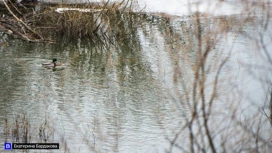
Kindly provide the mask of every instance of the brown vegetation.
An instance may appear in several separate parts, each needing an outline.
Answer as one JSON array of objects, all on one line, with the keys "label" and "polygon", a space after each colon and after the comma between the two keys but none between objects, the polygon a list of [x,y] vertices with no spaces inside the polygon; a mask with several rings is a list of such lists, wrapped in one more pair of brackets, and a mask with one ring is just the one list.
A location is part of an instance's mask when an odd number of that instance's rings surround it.
[{"label": "brown vegetation", "polygon": [[[120,3],[109,3],[109,0],[101,5],[95,4],[73,5],[53,5],[47,4],[38,9],[40,10],[33,11],[36,7],[32,5],[26,6],[30,8],[17,7],[14,3],[7,3],[3,1],[6,11],[4,11],[2,15],[4,18],[0,20],[0,30],[10,35],[12,35],[31,42],[54,42],[56,38],[60,36],[64,36],[68,39],[73,39],[75,40],[85,38],[93,39],[99,37],[103,37],[109,33],[113,28],[109,25],[118,25],[120,18],[116,19],[116,14],[124,13],[129,13],[132,5],[132,1],[123,1]],[[116,23],[109,23],[113,21]]]}]

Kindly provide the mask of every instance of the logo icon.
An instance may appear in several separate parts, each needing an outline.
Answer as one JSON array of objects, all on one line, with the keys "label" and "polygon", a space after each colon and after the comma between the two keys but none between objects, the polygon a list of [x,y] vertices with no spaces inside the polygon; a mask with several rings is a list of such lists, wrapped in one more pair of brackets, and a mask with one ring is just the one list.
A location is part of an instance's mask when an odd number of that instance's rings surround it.
[{"label": "logo icon", "polygon": [[7,150],[11,150],[12,148],[12,144],[10,143],[5,143],[4,145],[4,149]]}]

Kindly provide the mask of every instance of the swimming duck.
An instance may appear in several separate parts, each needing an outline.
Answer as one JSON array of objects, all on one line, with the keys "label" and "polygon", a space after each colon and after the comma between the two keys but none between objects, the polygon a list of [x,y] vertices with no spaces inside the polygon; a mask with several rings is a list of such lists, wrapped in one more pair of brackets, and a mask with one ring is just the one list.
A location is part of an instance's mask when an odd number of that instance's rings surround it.
[{"label": "swimming duck", "polygon": [[43,63],[42,65],[46,67],[53,67],[60,66],[63,64],[61,63],[56,63],[57,59],[55,57],[54,59],[53,57],[52,62],[48,63]]}]

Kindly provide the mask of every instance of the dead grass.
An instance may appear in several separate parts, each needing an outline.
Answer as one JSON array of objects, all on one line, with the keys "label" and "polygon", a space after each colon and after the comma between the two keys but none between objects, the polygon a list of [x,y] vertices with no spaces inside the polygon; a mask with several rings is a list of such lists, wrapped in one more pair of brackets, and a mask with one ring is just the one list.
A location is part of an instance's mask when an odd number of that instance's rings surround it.
[{"label": "dead grass", "polygon": [[[91,4],[77,5],[47,5],[38,11],[32,11],[36,8],[29,8],[27,12],[22,13],[19,9],[14,7],[14,5],[4,5],[8,10],[12,16],[1,22],[6,23],[1,25],[0,30],[10,34],[18,36],[23,39],[30,41],[37,42],[51,42],[55,41],[57,37],[64,37],[75,40],[88,38],[89,39],[93,39],[94,37],[98,37],[102,38],[114,29],[110,25],[118,25],[122,19],[121,15],[115,15],[118,14],[126,14],[130,12],[132,8],[133,0],[129,0],[118,3],[111,3],[107,1],[101,4]],[[14,23],[14,18],[18,22],[14,24],[10,24],[9,21]],[[111,23],[114,21],[116,23]]]},{"label": "dead grass", "polygon": [[39,142],[43,143],[54,140],[53,132],[55,131],[51,128],[51,123],[48,122],[48,118],[45,118],[45,121],[40,125],[34,124],[30,121],[28,116],[24,113],[19,113],[14,119],[14,120],[6,118],[4,120],[4,131],[3,129],[4,135],[4,141],[7,142],[15,142],[24,143]]}]

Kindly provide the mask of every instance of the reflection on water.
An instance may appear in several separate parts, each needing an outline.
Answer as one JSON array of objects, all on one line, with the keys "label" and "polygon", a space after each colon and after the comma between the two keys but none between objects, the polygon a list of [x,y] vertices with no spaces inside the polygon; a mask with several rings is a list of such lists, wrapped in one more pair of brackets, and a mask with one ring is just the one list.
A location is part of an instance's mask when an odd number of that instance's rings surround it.
[{"label": "reflection on water", "polygon": [[[181,16],[185,15],[189,15],[192,11],[193,12],[197,11],[210,13],[216,15],[223,15],[238,14],[242,12],[247,8],[243,8],[243,4],[238,5],[240,1],[232,0],[201,0],[203,1],[197,0],[188,0],[184,1],[178,0],[155,0],[157,1],[151,0],[138,0],[134,2],[139,6],[135,8],[136,11],[155,12],[161,12],[173,15]],[[39,0],[40,2],[61,3],[67,4],[80,3],[92,3],[101,2],[101,0]],[[120,2],[120,0],[110,0],[110,2]]]},{"label": "reflection on water", "polygon": [[[32,44],[9,38],[5,35],[1,35],[0,66],[1,74],[0,85],[0,126],[2,131],[5,117],[10,121],[14,120],[17,114],[25,113],[31,122],[32,142],[45,142],[38,137],[41,125],[45,127],[48,133],[46,142],[59,142],[63,150],[67,149],[71,152],[85,152],[89,150],[100,152],[163,152],[170,147],[170,142],[190,115],[190,107],[191,100],[188,96],[192,88],[193,75],[197,60],[195,29],[193,20],[177,18],[173,20],[146,15],[140,16],[141,24],[133,25],[138,17],[132,16],[131,22],[118,24],[117,29],[124,32],[116,32],[116,38],[105,44],[79,41],[75,43],[67,42],[60,42],[56,44]],[[259,83],[251,79],[243,81],[247,71],[239,63],[246,64],[250,63],[255,52],[253,48],[254,44],[248,43],[248,38],[237,38],[237,34],[230,32],[213,46],[214,50],[209,56],[207,63],[209,70],[207,76],[207,96],[211,94],[213,81],[216,74],[218,63],[227,56],[229,51],[233,51],[234,55],[229,59],[220,76],[220,83],[218,89],[218,98],[214,104],[215,114],[213,119],[217,120],[230,114],[225,103],[241,100],[246,97],[237,97],[245,87],[253,90],[247,92],[256,94],[257,99],[262,99],[263,95],[254,90]],[[40,65],[54,57],[68,65],[65,69],[58,71],[44,68]],[[185,150],[189,143],[187,131],[178,138],[179,145],[184,144]],[[2,134],[0,141],[12,141],[12,137],[7,137],[3,140]],[[222,121],[214,123],[215,128],[221,125]],[[252,29],[248,28],[245,32],[252,33]],[[202,24],[209,24],[209,20]],[[207,31],[212,30],[206,26]]]},{"label": "reflection on water", "polygon": [[[55,137],[48,140],[60,142],[62,136],[70,146],[83,149],[82,143],[86,142],[90,145],[95,145],[95,150],[110,150],[117,149],[125,143],[124,148],[120,147],[120,151],[127,151],[126,146],[135,145],[134,142],[143,141],[141,135],[143,131],[149,139],[144,140],[152,144],[157,145],[157,143],[154,139],[161,133],[153,113],[159,111],[164,104],[160,95],[160,90],[153,77],[150,68],[150,63],[144,60],[140,49],[139,42],[135,41],[123,43],[117,46],[110,46],[106,49],[102,46],[98,44],[68,44],[64,46],[57,44],[48,45],[23,43],[18,40],[15,40],[8,43],[1,51],[1,88],[1,126],[6,116],[12,121],[19,112],[26,112],[32,123],[33,136],[38,133],[39,126],[44,123],[47,117],[49,123],[55,131]],[[69,65],[64,70],[56,71],[42,67],[41,64],[55,57]],[[116,144],[116,135],[120,135],[120,144]],[[33,137],[32,141],[36,143],[38,138]],[[138,149],[143,148],[140,144]],[[128,139],[130,144],[126,144]]]}]

